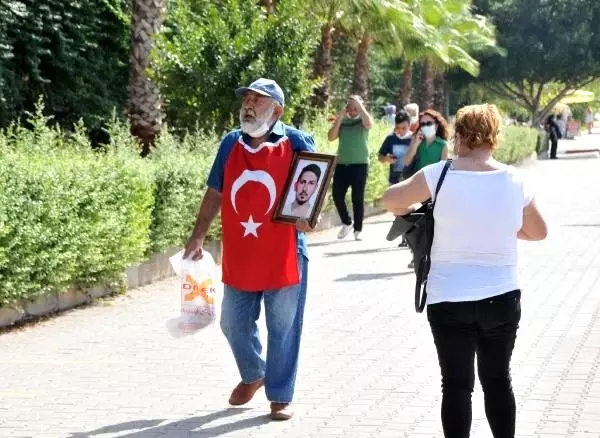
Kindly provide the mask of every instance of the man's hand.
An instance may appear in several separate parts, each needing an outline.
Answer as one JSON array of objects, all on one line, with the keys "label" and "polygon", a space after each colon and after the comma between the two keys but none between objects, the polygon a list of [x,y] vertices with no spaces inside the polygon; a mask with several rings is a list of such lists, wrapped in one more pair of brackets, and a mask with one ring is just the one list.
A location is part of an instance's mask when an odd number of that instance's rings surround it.
[{"label": "man's hand", "polygon": [[185,245],[184,250],[183,259],[185,259],[191,255],[193,261],[200,260],[203,256],[203,239],[201,238],[191,237]]},{"label": "man's hand", "polygon": [[[296,229],[301,232],[310,232],[314,231],[314,228],[312,228],[307,220],[303,218],[296,220]],[[321,220],[321,216],[320,214],[317,220],[317,225]]]},{"label": "man's hand", "polygon": [[337,115],[337,119],[340,120],[345,119],[343,118],[347,117],[347,111],[346,106],[339,111]]},{"label": "man's hand", "polygon": [[391,154],[387,154],[386,158],[387,158],[386,162],[390,164],[394,164],[399,160],[395,156]]}]

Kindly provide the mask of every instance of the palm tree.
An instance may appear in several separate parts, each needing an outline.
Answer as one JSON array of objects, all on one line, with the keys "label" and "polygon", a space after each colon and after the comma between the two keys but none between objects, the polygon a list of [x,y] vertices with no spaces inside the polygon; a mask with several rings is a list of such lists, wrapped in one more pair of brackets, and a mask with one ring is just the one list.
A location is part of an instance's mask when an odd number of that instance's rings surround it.
[{"label": "palm tree", "polygon": [[131,51],[129,62],[129,96],[127,108],[132,134],[138,138],[142,146],[142,154],[146,156],[155,139],[160,133],[164,119],[164,112],[159,88],[147,75],[154,38],[162,26],[165,9],[166,0],[133,0],[132,28]]},{"label": "palm tree", "polygon": [[321,38],[317,49],[313,66],[312,78],[321,82],[313,89],[312,105],[317,108],[325,108],[329,99],[333,69],[332,53],[331,52],[334,40],[333,36],[336,27],[344,15],[344,9],[347,5],[345,0],[314,0],[308,3],[309,8],[321,23]]},{"label": "palm tree", "polygon": [[479,62],[470,54],[489,50],[502,51],[496,47],[494,27],[489,23],[485,17],[472,13],[471,0],[444,0],[435,2],[437,6],[432,8],[427,4],[429,0],[413,0],[416,9],[427,8],[427,13],[423,14],[428,25],[435,27],[439,37],[444,45],[432,51],[427,45],[420,48],[420,54],[423,62],[420,85],[420,93],[419,97],[420,107],[424,109],[435,106],[444,112],[445,105],[445,86],[444,73],[447,68],[457,66],[474,76],[479,75]]},{"label": "palm tree", "polygon": [[420,109],[425,110],[434,106],[434,78],[435,77],[433,63],[433,59],[431,55],[424,57],[422,65],[420,80],[419,106]]}]

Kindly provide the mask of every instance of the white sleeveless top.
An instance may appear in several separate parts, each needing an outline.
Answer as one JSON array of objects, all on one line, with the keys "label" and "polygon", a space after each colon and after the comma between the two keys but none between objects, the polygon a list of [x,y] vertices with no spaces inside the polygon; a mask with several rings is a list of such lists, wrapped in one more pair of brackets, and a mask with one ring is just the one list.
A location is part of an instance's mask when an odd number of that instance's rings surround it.
[{"label": "white sleeveless top", "polygon": [[[482,172],[449,169],[436,201],[434,212],[435,223],[433,244],[431,254],[431,269],[428,276],[427,291],[427,305],[442,302],[475,301],[508,292],[519,288],[517,269],[517,232],[522,226],[523,209],[531,202],[533,196],[527,189],[520,171],[509,165],[499,170]],[[444,161],[423,168],[429,190],[433,194],[445,163]]]}]

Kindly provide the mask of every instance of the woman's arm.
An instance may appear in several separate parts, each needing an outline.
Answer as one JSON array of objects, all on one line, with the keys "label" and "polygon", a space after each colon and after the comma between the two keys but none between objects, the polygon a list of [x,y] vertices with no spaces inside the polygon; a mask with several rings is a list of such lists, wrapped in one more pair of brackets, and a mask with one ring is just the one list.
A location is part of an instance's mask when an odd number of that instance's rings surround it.
[{"label": "woman's arm", "polygon": [[539,211],[536,204],[535,199],[533,199],[523,210],[523,223],[521,228],[517,234],[517,238],[524,240],[535,241],[539,241],[545,239],[548,233],[547,224]]},{"label": "woman's arm", "polygon": [[399,183],[392,186],[385,191],[383,197],[383,203],[385,208],[389,211],[397,215],[403,215],[411,211],[413,206],[423,202],[432,197],[422,170],[411,177]]},{"label": "woman's arm", "polygon": [[407,151],[404,157],[404,165],[409,166],[412,162],[417,152],[419,146],[423,139],[422,135],[420,132],[412,136],[411,142]]}]

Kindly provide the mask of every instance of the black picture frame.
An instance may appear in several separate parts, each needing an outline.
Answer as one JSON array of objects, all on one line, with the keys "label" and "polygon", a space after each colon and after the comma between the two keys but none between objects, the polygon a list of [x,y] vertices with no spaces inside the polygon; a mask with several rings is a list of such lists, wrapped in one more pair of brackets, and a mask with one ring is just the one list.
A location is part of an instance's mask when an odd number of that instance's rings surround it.
[{"label": "black picture frame", "polygon": [[[304,151],[295,153],[293,159],[289,175],[286,181],[284,190],[273,216],[273,221],[277,222],[295,224],[297,220],[303,218],[307,220],[311,228],[315,227],[331,182],[337,159],[337,155]],[[319,175],[315,190],[307,201],[309,206],[298,205],[296,194],[296,183],[306,167],[310,165],[317,165],[322,173]],[[294,214],[294,209],[302,212],[298,214]]]}]

